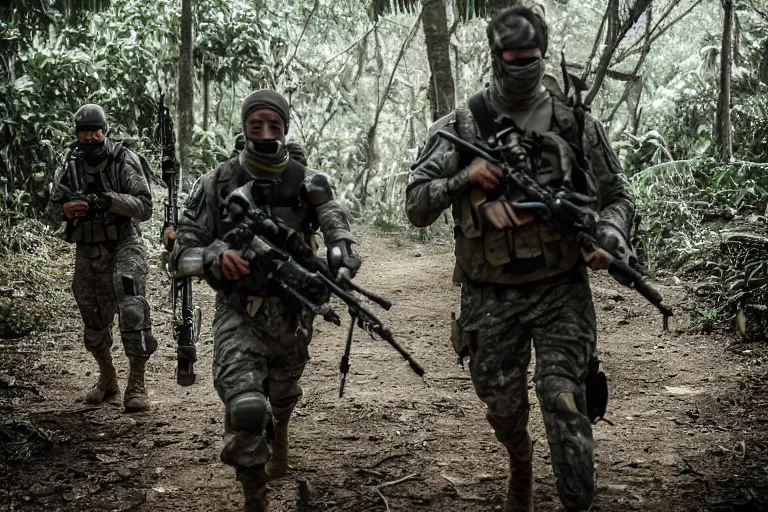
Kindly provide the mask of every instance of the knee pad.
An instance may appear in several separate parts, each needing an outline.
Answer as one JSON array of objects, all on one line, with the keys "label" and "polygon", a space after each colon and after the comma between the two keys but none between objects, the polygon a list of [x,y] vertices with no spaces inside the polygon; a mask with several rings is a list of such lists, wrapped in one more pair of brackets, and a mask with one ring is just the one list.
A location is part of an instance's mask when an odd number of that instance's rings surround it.
[{"label": "knee pad", "polygon": [[272,411],[271,407],[265,396],[258,392],[249,391],[239,394],[229,401],[226,408],[227,418],[230,428],[236,431],[246,431],[258,434],[263,433],[271,421]]},{"label": "knee pad", "polygon": [[119,302],[118,306],[120,327],[121,331],[142,331],[152,328],[149,304],[143,296],[129,295]]}]

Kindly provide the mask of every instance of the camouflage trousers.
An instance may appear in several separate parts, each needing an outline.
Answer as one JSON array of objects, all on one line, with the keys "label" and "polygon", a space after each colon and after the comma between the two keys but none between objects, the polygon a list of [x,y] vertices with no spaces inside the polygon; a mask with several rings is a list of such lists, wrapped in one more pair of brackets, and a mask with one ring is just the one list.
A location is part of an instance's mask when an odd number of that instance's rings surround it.
[{"label": "camouflage trousers", "polygon": [[113,342],[112,331],[115,315],[118,315],[122,342],[127,356],[147,358],[157,349],[157,343],[152,333],[152,325],[149,305],[145,297],[145,287],[148,270],[147,251],[143,240],[137,235],[130,235],[112,246],[77,244],[75,267],[72,288],[84,325],[84,345],[93,354],[112,347]]},{"label": "camouflage trousers", "polygon": [[486,416],[501,443],[514,446],[525,437],[529,413],[527,370],[531,357],[531,340],[535,349],[535,388],[542,413],[560,498],[566,508],[587,509],[593,497],[595,484],[593,442],[591,425],[586,415],[585,382],[588,362],[596,347],[596,320],[586,268],[580,267],[572,271],[541,281],[520,285],[462,284],[460,328],[469,346],[471,377],[477,394],[487,407]]},{"label": "camouflage trousers", "polygon": [[[277,298],[266,298],[253,318],[241,307],[229,303],[222,297],[218,297],[213,325],[214,348],[213,367],[214,386],[224,404],[243,392],[258,392],[267,397],[273,408],[291,409],[303,395],[299,380],[309,359],[308,347],[311,341],[313,316],[308,310],[302,308],[298,314],[294,308],[289,308]],[[221,454],[222,462],[237,467],[251,467],[267,463],[272,453],[266,432],[235,431],[225,422],[224,443]]]}]

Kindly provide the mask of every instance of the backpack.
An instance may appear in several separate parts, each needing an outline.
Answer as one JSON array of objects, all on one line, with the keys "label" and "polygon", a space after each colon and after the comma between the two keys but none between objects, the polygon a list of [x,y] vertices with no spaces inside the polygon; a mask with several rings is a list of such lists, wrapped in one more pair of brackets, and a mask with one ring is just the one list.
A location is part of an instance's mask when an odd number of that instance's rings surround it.
[{"label": "backpack", "polygon": [[[149,187],[150,194],[153,195],[152,188],[152,183],[158,181],[158,180],[152,171],[149,162],[146,157],[137,151],[133,151],[140,161],[142,173]],[[118,165],[117,173],[122,171],[125,161],[125,151],[130,149],[124,141],[113,143],[112,157]]]}]

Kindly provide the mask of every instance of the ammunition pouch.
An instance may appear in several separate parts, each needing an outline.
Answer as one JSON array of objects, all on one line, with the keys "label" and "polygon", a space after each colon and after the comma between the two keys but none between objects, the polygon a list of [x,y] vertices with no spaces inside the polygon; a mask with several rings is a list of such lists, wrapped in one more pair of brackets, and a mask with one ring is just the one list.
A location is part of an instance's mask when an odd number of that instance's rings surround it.
[{"label": "ammunition pouch", "polygon": [[67,220],[66,232],[66,236],[65,240],[70,243],[74,243],[92,245],[119,241],[121,228],[129,219],[111,214],[107,213],[100,213],[84,217]]},{"label": "ammunition pouch", "polygon": [[567,271],[582,259],[577,243],[567,239],[559,232],[551,229],[545,224],[534,222],[512,228],[498,229],[485,219],[483,210],[487,200],[485,192],[478,188],[473,188],[454,204],[454,215],[458,229],[456,233],[456,254],[457,262],[469,280],[481,282],[494,282],[508,284],[515,284],[541,279]]}]

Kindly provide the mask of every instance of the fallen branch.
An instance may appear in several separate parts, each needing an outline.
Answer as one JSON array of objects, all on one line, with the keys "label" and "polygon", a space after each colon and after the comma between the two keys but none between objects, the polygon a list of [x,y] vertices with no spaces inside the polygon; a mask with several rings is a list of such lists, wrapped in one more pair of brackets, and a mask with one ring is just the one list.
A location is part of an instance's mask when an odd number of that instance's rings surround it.
[{"label": "fallen branch", "polygon": [[378,487],[375,489],[384,502],[386,509],[389,512],[390,510],[388,503],[386,499],[379,489]]},{"label": "fallen branch", "polygon": [[392,481],[386,482],[375,487],[378,490],[382,488],[393,486],[402,483],[420,476],[420,473],[413,473],[415,474],[408,475],[402,478]]},{"label": "fallen branch", "polygon": [[85,407],[73,409],[58,409],[54,408],[44,409],[36,411],[32,411],[28,414],[33,415],[57,414],[59,415],[74,414],[78,414],[90,412],[99,410],[103,407],[100,406],[92,406],[88,407]]},{"label": "fallen branch", "polygon": [[377,467],[386,462],[395,458],[397,458],[407,455],[404,453],[397,453],[395,454],[391,454],[384,457],[380,459],[375,463],[371,466],[368,467],[368,469],[372,469]]},{"label": "fallen branch", "polygon": [[19,385],[11,385],[9,386],[4,386],[0,387],[0,389],[9,389],[11,390],[16,389],[24,391],[29,391],[38,396],[42,396],[41,395],[37,388],[33,386]]}]

